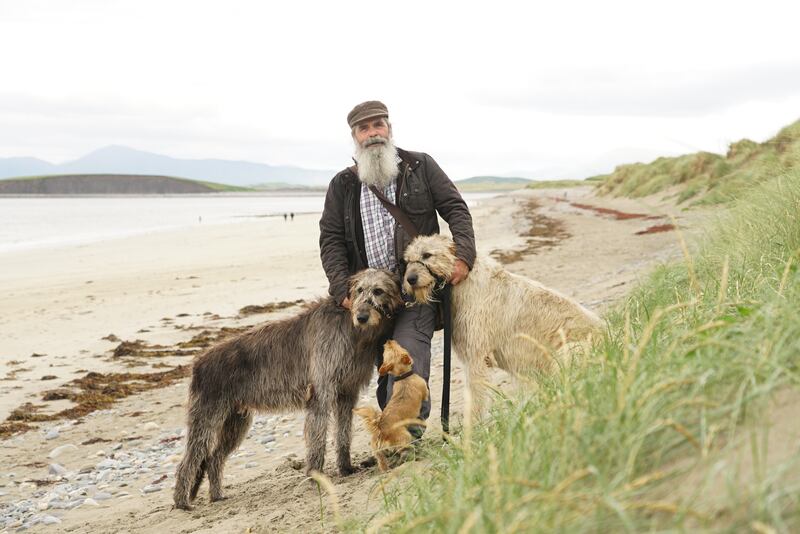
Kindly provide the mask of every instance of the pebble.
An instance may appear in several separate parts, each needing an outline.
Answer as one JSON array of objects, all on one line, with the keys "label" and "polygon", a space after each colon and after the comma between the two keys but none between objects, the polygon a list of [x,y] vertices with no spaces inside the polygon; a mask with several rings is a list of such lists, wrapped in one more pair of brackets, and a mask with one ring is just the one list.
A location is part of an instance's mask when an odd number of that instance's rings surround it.
[{"label": "pebble", "polygon": [[51,515],[45,515],[40,519],[41,523],[46,524],[44,525],[59,524],[62,522],[61,519]]},{"label": "pebble", "polygon": [[88,498],[84,500],[83,504],[88,505],[95,506],[99,506],[99,504],[95,499],[91,498]]},{"label": "pebble", "polygon": [[143,429],[147,431],[151,430],[155,430],[159,429],[159,425],[154,422],[148,422],[144,424]]},{"label": "pebble", "polygon": [[122,443],[118,443],[112,446],[112,450],[115,451],[120,450],[123,446],[123,444]]},{"label": "pebble", "polygon": [[57,463],[49,464],[49,474],[56,475],[62,477],[67,474],[67,469]]},{"label": "pebble", "polygon": [[119,466],[119,462],[115,460],[111,459],[107,459],[100,461],[96,466],[96,468],[101,470],[104,469],[116,468]]},{"label": "pebble", "polygon": [[244,465],[245,468],[250,468],[257,467],[259,463],[255,462],[249,462]]},{"label": "pebble", "polygon": [[159,485],[148,485],[141,489],[141,491],[145,494],[147,494],[156,492],[160,491],[164,488],[163,487]]},{"label": "pebble", "polygon": [[105,492],[96,492],[93,497],[95,501],[99,501],[111,499],[112,497],[113,496],[109,493]]},{"label": "pebble", "polygon": [[55,439],[59,437],[59,432],[58,428],[54,428],[50,430],[45,434],[45,440],[50,440]]},{"label": "pebble", "polygon": [[55,448],[50,452],[48,456],[51,460],[56,458],[65,452],[78,450],[77,446],[73,444],[66,444]]}]

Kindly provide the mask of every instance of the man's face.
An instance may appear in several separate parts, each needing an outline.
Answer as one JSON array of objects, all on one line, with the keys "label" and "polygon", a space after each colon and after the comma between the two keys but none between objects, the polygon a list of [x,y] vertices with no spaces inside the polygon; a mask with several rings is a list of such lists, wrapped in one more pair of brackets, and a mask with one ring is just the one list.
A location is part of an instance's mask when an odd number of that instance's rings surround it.
[{"label": "man's face", "polygon": [[[355,128],[355,140],[360,147],[364,148],[364,142],[372,137],[380,137],[384,139],[390,139],[390,133],[388,124],[385,118],[379,117],[360,121]],[[383,143],[378,143],[369,146],[383,146]]]}]

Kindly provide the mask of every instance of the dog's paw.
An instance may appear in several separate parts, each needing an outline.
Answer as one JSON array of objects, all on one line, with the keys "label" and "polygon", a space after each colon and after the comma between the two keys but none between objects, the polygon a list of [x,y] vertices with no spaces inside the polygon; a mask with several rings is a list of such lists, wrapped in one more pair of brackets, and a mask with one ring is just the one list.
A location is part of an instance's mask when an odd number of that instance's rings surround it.
[{"label": "dog's paw", "polygon": [[370,456],[359,462],[359,466],[362,468],[369,468],[373,467],[377,464],[377,460],[374,456]]},{"label": "dog's paw", "polygon": [[224,495],[217,495],[210,497],[210,502],[216,502],[223,501],[228,499],[228,497]]},{"label": "dog's paw", "polygon": [[344,477],[351,475],[359,471],[360,469],[352,465],[348,464],[343,466],[340,465],[338,468],[339,474]]}]

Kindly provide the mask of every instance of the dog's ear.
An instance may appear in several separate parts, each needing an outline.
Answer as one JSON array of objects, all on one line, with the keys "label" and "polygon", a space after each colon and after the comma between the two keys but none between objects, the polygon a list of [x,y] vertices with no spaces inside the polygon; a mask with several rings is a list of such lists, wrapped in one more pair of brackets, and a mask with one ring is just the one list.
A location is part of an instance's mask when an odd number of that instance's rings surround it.
[{"label": "dog's ear", "polygon": [[411,358],[408,353],[404,354],[403,354],[400,360],[404,365],[410,365],[413,363]]},{"label": "dog's ear", "polygon": [[391,276],[392,282],[396,285],[398,289],[401,288],[402,284],[402,279],[399,273],[391,272]]},{"label": "dog's ear", "polygon": [[380,376],[385,376],[389,371],[390,367],[386,364],[382,364],[379,369],[378,372]]},{"label": "dog's ear", "polygon": [[448,248],[451,254],[454,256],[456,255],[456,246],[454,241],[450,240],[449,245],[448,243]]},{"label": "dog's ear", "polygon": [[401,276],[397,273],[391,273],[392,282],[393,282],[395,290],[391,292],[392,301],[391,304],[394,310],[398,310],[404,306],[404,303],[402,293],[402,280]]}]

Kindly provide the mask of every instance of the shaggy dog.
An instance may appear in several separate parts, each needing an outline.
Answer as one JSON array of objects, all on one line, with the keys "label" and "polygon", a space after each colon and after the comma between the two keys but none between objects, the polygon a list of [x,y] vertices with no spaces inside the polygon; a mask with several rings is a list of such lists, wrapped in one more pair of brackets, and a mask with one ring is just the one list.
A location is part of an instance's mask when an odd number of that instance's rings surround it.
[{"label": "shaggy dog", "polygon": [[[535,281],[510,273],[489,257],[478,257],[467,279],[452,288],[452,302],[453,348],[467,368],[467,377],[475,411],[478,416],[485,401],[489,366],[497,366],[515,375],[532,370],[547,372],[553,370],[556,359],[566,365],[572,345],[590,343],[592,335],[598,332],[601,323],[598,317],[575,301]],[[440,235],[418,236],[409,244],[404,255],[407,267],[402,288],[418,302],[432,302],[435,298],[434,289],[450,278],[456,257],[453,239]]]},{"label": "shaggy dog", "polygon": [[198,357],[193,367],[188,406],[188,429],[185,454],[177,469],[174,501],[177,508],[189,509],[206,472],[209,477],[210,501],[222,500],[222,469],[227,458],[245,438],[255,412],[280,412],[299,409],[306,409],[305,433],[307,473],[323,469],[328,419],[333,415],[337,423],[336,444],[338,470],[343,476],[353,472],[350,454],[352,415],[360,391],[368,385],[373,369],[375,355],[393,327],[392,315],[402,304],[398,277],[387,271],[368,269],[355,275],[350,282],[349,297],[352,303],[350,312],[339,306],[329,297],[312,303],[303,312],[289,319],[269,323],[222,342]]},{"label": "shaggy dog", "polygon": [[412,371],[413,361],[408,352],[394,340],[390,340],[384,345],[383,362],[379,370],[380,375],[390,374],[394,376],[393,393],[383,412],[370,407],[359,407],[353,412],[363,418],[365,426],[372,436],[371,447],[381,471],[388,471],[388,465],[384,452],[402,451],[407,448],[413,439],[406,425],[411,423],[425,424],[417,418],[423,401],[429,397],[428,388],[424,379]]}]

